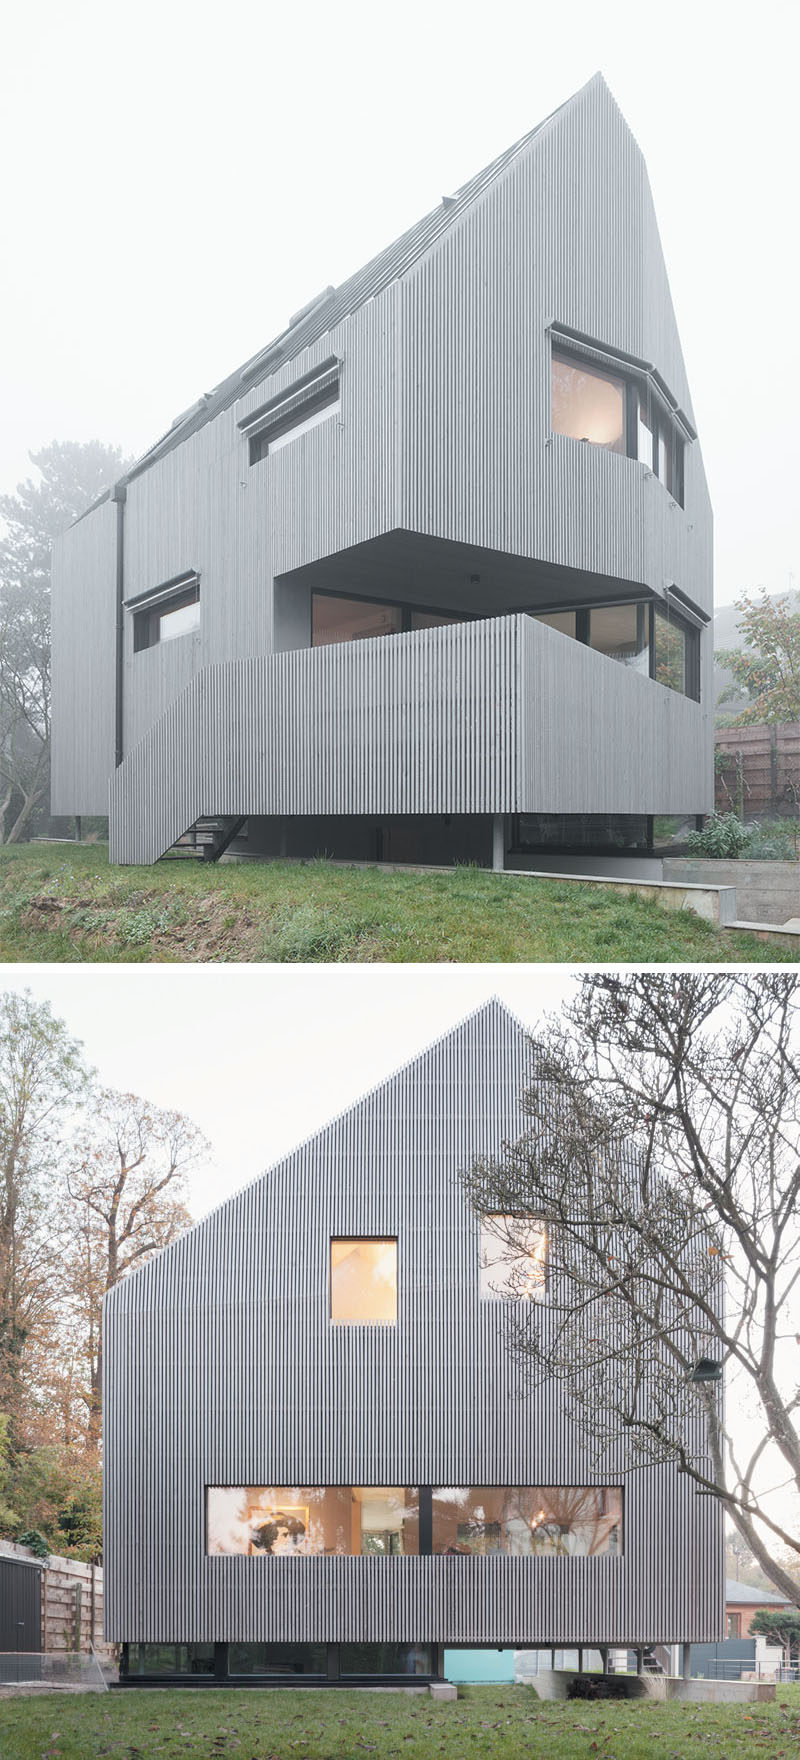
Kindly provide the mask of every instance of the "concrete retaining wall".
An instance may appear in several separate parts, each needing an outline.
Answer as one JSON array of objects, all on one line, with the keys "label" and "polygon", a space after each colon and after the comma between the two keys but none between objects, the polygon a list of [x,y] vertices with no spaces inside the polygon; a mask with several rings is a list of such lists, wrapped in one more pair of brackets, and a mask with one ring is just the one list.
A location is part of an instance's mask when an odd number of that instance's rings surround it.
[{"label": "concrete retaining wall", "polygon": [[696,857],[668,857],[663,860],[663,879],[684,884],[731,886],[736,888],[736,918],[740,921],[780,925],[800,916],[800,863],[785,861],[727,861]]}]

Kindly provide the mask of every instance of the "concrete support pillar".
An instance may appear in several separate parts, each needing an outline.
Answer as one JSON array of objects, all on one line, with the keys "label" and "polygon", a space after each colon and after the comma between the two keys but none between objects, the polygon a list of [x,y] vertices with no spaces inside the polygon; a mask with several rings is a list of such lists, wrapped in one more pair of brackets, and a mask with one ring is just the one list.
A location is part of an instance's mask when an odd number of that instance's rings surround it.
[{"label": "concrete support pillar", "polygon": [[609,1651],[609,1646],[600,1646],[601,1665],[602,1671],[604,1674],[608,1673]]},{"label": "concrete support pillar", "polygon": [[644,1649],[638,1646],[635,1650],[636,1673],[640,1676],[644,1673]]},{"label": "concrete support pillar", "polygon": [[689,1680],[691,1673],[691,1666],[690,1645],[685,1643],[680,1646],[681,1658],[681,1673],[684,1680]]},{"label": "concrete support pillar", "polygon": [[578,1671],[581,1675],[584,1671],[584,1651],[582,1647],[579,1647],[577,1652],[578,1664]]},{"label": "concrete support pillar", "polygon": [[494,871],[499,872],[504,871],[505,849],[505,833],[504,816],[500,814],[494,814],[492,824],[492,866]]}]

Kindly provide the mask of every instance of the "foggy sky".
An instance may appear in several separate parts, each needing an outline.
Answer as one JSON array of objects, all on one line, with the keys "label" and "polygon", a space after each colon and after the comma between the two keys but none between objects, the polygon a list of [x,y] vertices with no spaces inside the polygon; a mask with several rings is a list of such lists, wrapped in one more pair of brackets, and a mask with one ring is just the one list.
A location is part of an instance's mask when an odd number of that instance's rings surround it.
[{"label": "foggy sky", "polygon": [[797,570],[797,76],[800,10],[795,0],[691,0],[663,5],[503,0],[478,8],[449,3],[284,5],[167,0],[113,8],[88,0],[11,9],[6,1],[0,74],[0,153],[5,264],[0,287],[0,490],[11,490],[29,470],[27,453],[52,440],[101,438],[138,454],[186,407],[283,329],[290,315],[328,284],[341,281],[601,70],[646,156],[716,516],[716,585],[719,604],[758,586],[784,591]]}]

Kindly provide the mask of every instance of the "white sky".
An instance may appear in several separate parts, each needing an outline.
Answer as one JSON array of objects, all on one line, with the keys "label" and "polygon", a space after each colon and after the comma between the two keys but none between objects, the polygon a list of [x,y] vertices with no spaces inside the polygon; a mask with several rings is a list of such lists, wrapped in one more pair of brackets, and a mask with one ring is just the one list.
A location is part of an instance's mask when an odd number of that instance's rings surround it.
[{"label": "white sky", "polygon": [[77,1039],[105,1084],[139,1094],[155,1104],[185,1112],[210,1140],[212,1157],[193,1182],[190,1207],[197,1219],[220,1203],[496,993],[528,1027],[573,990],[576,978],[564,967],[264,966],[31,966],[0,966],[0,990],[28,990],[37,1001],[47,1001]]},{"label": "white sky", "polygon": [[283,329],[290,315],[328,283],[337,284],[602,69],[645,154],[650,173],[716,515],[718,603],[758,586],[784,591],[797,570],[797,78],[800,14],[797,0],[676,0],[654,8],[623,0],[498,0],[476,9],[462,0],[409,0],[399,9],[354,0],[286,6],[242,0],[140,0],[136,6],[110,7],[95,0],[42,0],[34,7],[5,0],[0,73],[3,269],[0,279],[0,489],[11,490],[28,470],[27,453],[52,439],[102,438],[139,453],[190,403]]}]

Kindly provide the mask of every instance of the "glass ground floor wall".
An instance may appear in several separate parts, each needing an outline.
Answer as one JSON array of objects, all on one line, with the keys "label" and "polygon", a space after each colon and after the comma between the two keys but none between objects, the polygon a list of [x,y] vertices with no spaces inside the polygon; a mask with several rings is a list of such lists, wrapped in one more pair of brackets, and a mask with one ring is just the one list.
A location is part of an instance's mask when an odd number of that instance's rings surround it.
[{"label": "glass ground floor wall", "polygon": [[128,1685],[146,1684],[247,1685],[285,1683],[332,1684],[362,1680],[391,1680],[407,1684],[440,1676],[443,1650],[437,1644],[369,1643],[235,1643],[123,1644],[120,1662],[120,1681]]}]

